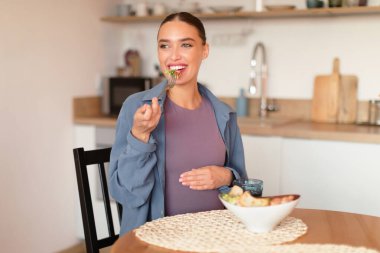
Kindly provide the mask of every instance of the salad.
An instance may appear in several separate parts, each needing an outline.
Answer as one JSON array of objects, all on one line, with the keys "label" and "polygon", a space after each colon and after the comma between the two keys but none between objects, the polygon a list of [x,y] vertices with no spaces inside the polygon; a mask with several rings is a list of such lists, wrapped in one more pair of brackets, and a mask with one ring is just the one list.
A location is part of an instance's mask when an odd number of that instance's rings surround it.
[{"label": "salad", "polygon": [[239,206],[244,207],[257,207],[270,206],[282,204],[290,202],[296,199],[296,195],[287,195],[268,197],[253,197],[249,191],[244,191],[240,186],[234,185],[228,193],[222,193],[220,196],[221,198],[229,203]]},{"label": "salad", "polygon": [[170,77],[174,79],[179,79],[180,75],[180,72],[178,70],[174,69],[169,69],[164,72],[167,74],[169,74]]}]

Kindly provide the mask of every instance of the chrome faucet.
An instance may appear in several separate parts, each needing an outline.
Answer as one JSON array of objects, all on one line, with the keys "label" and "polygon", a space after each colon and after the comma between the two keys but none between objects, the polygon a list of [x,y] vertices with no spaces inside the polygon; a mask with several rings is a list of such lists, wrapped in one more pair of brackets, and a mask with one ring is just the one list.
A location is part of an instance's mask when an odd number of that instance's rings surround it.
[{"label": "chrome faucet", "polygon": [[[260,85],[260,92],[261,92],[260,96],[259,117],[266,117],[268,109],[267,98],[267,86],[268,70],[266,60],[266,54],[264,45],[262,42],[258,42],[254,48],[252,59],[250,64],[252,68],[252,71],[250,75],[249,90],[249,94],[255,94],[257,90],[258,85]],[[259,60],[258,56],[262,56]]]}]

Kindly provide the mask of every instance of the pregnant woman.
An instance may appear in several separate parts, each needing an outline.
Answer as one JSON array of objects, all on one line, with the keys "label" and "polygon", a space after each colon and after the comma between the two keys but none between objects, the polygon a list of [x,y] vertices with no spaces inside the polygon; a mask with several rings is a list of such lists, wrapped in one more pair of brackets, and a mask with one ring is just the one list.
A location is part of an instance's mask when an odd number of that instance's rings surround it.
[{"label": "pregnant woman", "polygon": [[167,80],[149,90],[134,94],[126,99],[117,120],[116,137],[111,156],[109,180],[111,194],[123,207],[120,235],[147,222],[161,217],[185,213],[213,210],[224,208],[217,196],[219,192],[228,190],[233,180],[246,176],[243,147],[235,112],[211,93],[206,87],[198,83],[198,72],[203,61],[208,57],[209,49],[203,24],[199,19],[189,13],[183,12],[169,15],[162,22],[158,30],[157,41],[158,58],[161,69],[168,79],[175,78],[175,85],[169,88]]}]

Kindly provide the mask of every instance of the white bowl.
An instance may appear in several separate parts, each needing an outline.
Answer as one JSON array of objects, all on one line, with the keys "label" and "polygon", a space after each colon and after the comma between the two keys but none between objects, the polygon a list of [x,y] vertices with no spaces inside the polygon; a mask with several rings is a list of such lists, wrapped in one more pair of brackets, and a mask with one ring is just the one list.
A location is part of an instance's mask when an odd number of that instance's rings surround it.
[{"label": "white bowl", "polygon": [[[224,200],[219,196],[219,198],[225,207],[229,210],[245,225],[248,230],[253,232],[260,233],[268,232],[272,230],[285,218],[289,215],[298,203],[301,195],[291,194],[295,196],[295,200],[282,204],[269,206],[257,207],[244,207],[232,204]],[[286,195],[282,195],[277,197],[288,196]]]},{"label": "white bowl", "polygon": [[210,7],[209,7],[213,12],[218,13],[223,13],[236,12],[240,11],[243,7],[244,6],[212,6]]}]

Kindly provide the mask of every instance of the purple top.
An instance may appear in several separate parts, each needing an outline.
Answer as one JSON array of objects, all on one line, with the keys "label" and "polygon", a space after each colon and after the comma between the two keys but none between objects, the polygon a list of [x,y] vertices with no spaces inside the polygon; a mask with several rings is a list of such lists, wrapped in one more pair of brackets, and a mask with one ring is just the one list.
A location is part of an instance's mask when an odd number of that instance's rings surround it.
[{"label": "purple top", "polygon": [[165,113],[166,147],[165,200],[165,214],[168,216],[179,214],[219,209],[223,209],[223,205],[218,198],[218,190],[192,190],[188,186],[184,186],[179,182],[179,178],[182,173],[192,169],[210,165],[224,166],[226,151],[225,146],[217,125],[213,109],[211,104],[206,98],[202,97],[202,101],[200,106],[193,110],[186,109],[177,105],[167,97],[164,107]]}]

